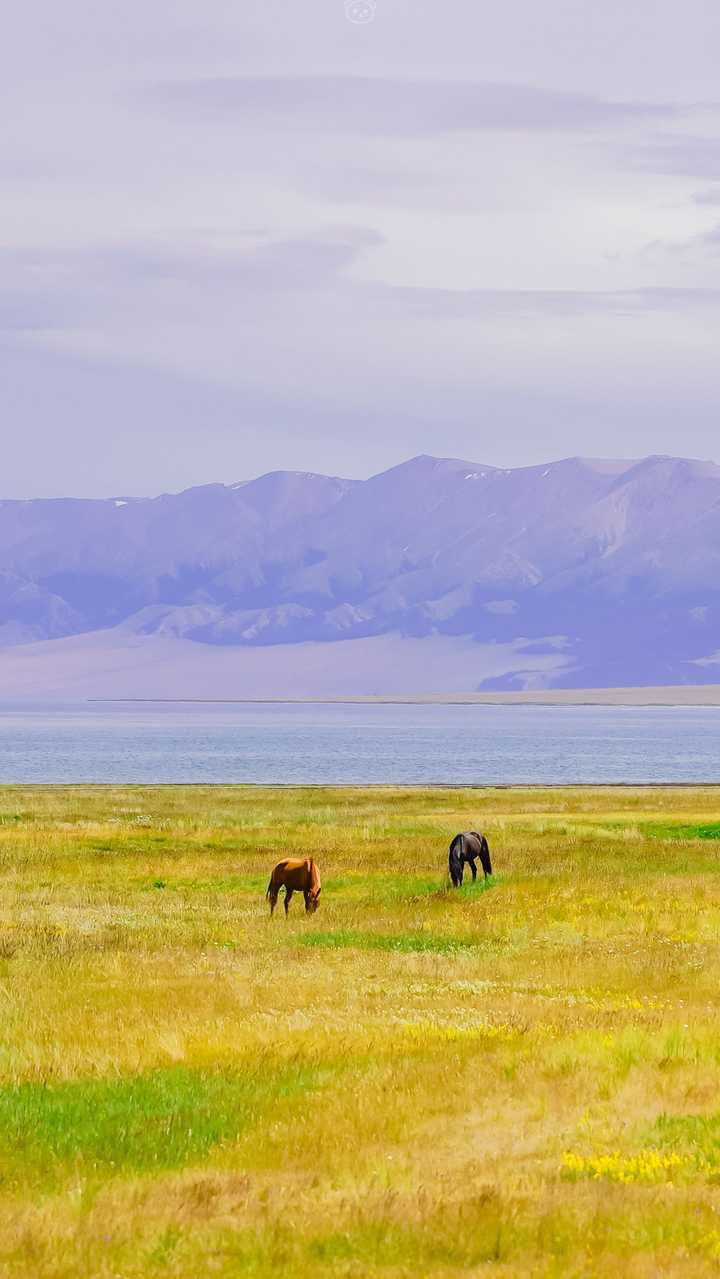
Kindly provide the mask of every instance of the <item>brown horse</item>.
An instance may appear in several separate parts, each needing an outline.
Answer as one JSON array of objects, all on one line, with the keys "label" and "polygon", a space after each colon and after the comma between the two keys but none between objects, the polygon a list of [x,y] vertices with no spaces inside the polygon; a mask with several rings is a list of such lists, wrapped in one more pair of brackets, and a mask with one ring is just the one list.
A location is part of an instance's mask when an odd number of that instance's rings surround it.
[{"label": "brown horse", "polygon": [[318,908],[321,884],[319,871],[314,859],[286,859],[278,863],[273,869],[265,898],[270,900],[270,912],[272,917],[276,905],[280,889],[285,886],[284,908],[287,917],[290,900],[295,890],[304,894],[306,913],[312,913]]}]

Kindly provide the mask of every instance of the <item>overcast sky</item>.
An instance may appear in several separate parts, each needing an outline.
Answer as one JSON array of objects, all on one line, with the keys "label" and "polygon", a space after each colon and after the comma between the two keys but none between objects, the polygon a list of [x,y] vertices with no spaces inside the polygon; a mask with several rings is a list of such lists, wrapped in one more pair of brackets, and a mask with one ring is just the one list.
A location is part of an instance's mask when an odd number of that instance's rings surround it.
[{"label": "overcast sky", "polygon": [[213,480],[232,482],[278,467],[364,476],[422,452],[511,466],[578,454],[624,456],[670,453],[720,458],[720,4],[709,0],[346,0],[26,0],[5,13],[0,58],[0,183],[0,418],[4,439],[1,496],[147,494]]}]

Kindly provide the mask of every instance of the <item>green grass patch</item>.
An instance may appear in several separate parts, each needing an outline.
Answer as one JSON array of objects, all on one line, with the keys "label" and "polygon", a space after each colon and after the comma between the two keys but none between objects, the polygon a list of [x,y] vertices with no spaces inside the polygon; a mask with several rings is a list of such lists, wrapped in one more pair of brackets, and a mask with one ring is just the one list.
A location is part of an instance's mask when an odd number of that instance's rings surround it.
[{"label": "green grass patch", "polygon": [[54,1181],[71,1169],[88,1173],[97,1170],[106,1175],[116,1171],[146,1172],[177,1168],[205,1157],[217,1146],[237,1140],[275,1104],[318,1085],[319,1071],[300,1065],[280,1070],[266,1062],[248,1071],[226,1072],[172,1066],[129,1078],[80,1080],[45,1085],[32,1082],[0,1090],[0,1183],[31,1178]]},{"label": "green grass patch", "polygon": [[720,821],[707,823],[686,825],[672,824],[654,824],[645,826],[642,831],[649,836],[655,838],[681,840],[720,840]]},{"label": "green grass patch", "polygon": [[458,891],[461,897],[474,896],[479,896],[496,887],[502,882],[502,877],[497,875],[489,876],[487,880],[481,875],[474,881],[467,877],[467,873],[462,885],[459,890],[450,890],[448,882],[448,891],[454,892]]},{"label": "green grass patch", "polygon": [[400,953],[432,953],[451,954],[476,949],[478,943],[451,937],[426,934],[405,934],[389,935],[377,933],[368,933],[349,930],[336,930],[323,932],[312,932],[302,937],[294,938],[296,944],[312,947],[335,949],[349,949],[389,951]]},{"label": "green grass patch", "polygon": [[590,1153],[566,1152],[563,1161],[563,1175],[567,1180],[601,1179],[622,1184],[640,1183],[657,1184],[670,1182],[689,1183],[699,1180],[714,1184],[720,1181],[720,1113],[707,1115],[662,1115],[651,1125],[639,1131],[637,1144],[631,1150],[607,1149]]},{"label": "green grass patch", "polygon": [[716,1178],[720,1171],[720,1113],[716,1112],[708,1115],[661,1115],[650,1130],[650,1141],[659,1148],[691,1153],[707,1171],[714,1171]]}]

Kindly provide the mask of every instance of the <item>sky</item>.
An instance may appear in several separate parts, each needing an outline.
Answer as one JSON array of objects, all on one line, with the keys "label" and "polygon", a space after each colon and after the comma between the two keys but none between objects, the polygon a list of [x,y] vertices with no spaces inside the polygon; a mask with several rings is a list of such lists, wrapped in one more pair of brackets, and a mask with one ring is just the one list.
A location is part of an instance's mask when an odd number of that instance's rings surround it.
[{"label": "sky", "polygon": [[0,184],[0,425],[4,439],[0,497],[144,495],[287,468],[364,477],[421,452],[514,467],[574,455],[633,457],[657,452],[720,459],[720,10],[716,0],[502,0],[108,0],[26,0],[6,13],[0,55]]}]

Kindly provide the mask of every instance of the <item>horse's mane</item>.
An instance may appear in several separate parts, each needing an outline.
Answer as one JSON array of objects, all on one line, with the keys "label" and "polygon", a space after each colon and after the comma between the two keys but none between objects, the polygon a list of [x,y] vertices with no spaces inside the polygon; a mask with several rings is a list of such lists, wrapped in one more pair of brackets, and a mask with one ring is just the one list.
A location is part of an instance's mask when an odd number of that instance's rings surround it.
[{"label": "horse's mane", "polygon": [[314,859],[310,858],[310,874],[311,888],[314,894],[316,894],[320,891],[321,883],[319,871]]}]

